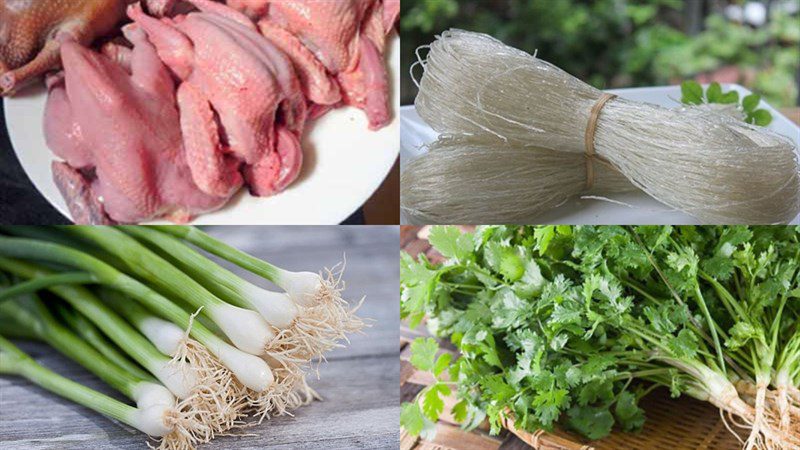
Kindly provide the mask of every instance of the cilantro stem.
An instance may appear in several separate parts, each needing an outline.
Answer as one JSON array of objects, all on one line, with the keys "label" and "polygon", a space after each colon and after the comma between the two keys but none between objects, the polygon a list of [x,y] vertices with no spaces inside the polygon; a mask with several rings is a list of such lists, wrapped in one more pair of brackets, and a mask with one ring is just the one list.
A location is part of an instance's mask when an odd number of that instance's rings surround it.
[{"label": "cilantro stem", "polygon": [[719,367],[724,374],[727,374],[726,364],[725,366],[724,356],[717,331],[718,326],[711,316],[710,312],[707,306],[704,298],[701,292],[699,285],[695,279],[694,287],[695,295],[702,312],[704,314],[710,330],[717,356]]},{"label": "cilantro stem", "polygon": [[712,285],[731,316],[734,317],[738,317],[738,320],[748,320],[748,316],[746,312],[743,308],[740,302],[737,301],[736,298],[731,295],[729,291],[722,286],[723,285],[702,270],[698,270],[698,275],[704,280]]}]

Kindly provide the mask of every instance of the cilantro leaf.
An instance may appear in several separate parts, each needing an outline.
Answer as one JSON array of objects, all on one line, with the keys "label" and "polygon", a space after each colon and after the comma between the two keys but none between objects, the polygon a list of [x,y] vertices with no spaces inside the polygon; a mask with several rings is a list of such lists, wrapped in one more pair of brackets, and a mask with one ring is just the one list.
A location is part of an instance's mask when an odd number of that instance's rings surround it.
[{"label": "cilantro leaf", "polygon": [[473,235],[468,233],[462,233],[456,226],[435,226],[431,228],[428,240],[442,255],[448,258],[454,258],[460,261],[464,261],[472,255],[473,247]]},{"label": "cilantro leaf", "polygon": [[581,387],[578,396],[578,404],[584,406],[598,402],[604,402],[610,400],[614,397],[613,384],[610,380],[602,379],[594,379]]},{"label": "cilantro leaf", "polygon": [[439,349],[438,343],[432,338],[423,338],[421,337],[414,340],[411,345],[411,354],[410,363],[416,368],[423,371],[431,371],[434,367],[434,360]]},{"label": "cilantro leaf", "polygon": [[736,90],[732,90],[728,92],[721,95],[717,103],[724,104],[739,104],[739,94]]},{"label": "cilantro leaf", "polygon": [[432,371],[434,375],[438,377],[442,372],[448,368],[452,359],[452,355],[448,353],[444,353],[438,357]]},{"label": "cilantro leaf", "polygon": [[412,435],[420,435],[425,425],[425,419],[419,406],[415,403],[404,402],[401,406],[401,410],[400,421],[401,425],[406,431]]},{"label": "cilantro leaf", "polygon": [[761,97],[757,94],[751,94],[743,98],[742,103],[743,108],[746,113],[751,113],[755,111],[760,103]]},{"label": "cilantro leaf", "polygon": [[539,420],[544,427],[550,427],[559,417],[563,409],[569,406],[569,391],[562,389],[555,389],[537,393],[532,402]]},{"label": "cilantro leaf", "polygon": [[525,266],[520,255],[515,248],[511,247],[509,244],[495,241],[491,241],[486,244],[484,248],[484,256],[489,267],[501,274],[507,281],[517,281],[522,277],[525,271]]},{"label": "cilantro leaf", "polygon": [[707,101],[710,103],[719,103],[722,97],[722,92],[721,85],[717,82],[712,82],[707,89],[706,94]]},{"label": "cilantro leaf", "polygon": [[534,229],[534,238],[536,242],[536,247],[538,251],[542,254],[547,253],[548,246],[555,236],[556,234],[556,226],[542,226]]},{"label": "cilantro leaf", "polygon": [[681,84],[681,91],[682,95],[681,102],[685,104],[692,104],[697,105],[702,104],[703,100],[703,89],[701,85],[695,81],[689,80],[685,81]]},{"label": "cilantro leaf", "polygon": [[746,121],[751,124],[764,127],[768,126],[772,122],[773,118],[770,112],[764,109],[758,109],[747,116]]},{"label": "cilantro leaf", "polygon": [[452,409],[451,412],[456,422],[461,423],[465,422],[467,419],[467,403],[465,400],[461,400],[455,404]]},{"label": "cilantro leaf", "polygon": [[593,440],[602,438],[610,434],[612,428],[614,423],[614,418],[608,409],[600,407],[572,407],[568,412],[568,425],[573,428],[588,438]]},{"label": "cilantro leaf", "polygon": [[677,336],[669,340],[667,345],[674,355],[679,358],[691,358],[695,356],[699,349],[696,335],[687,329],[682,329]]},{"label": "cilantro leaf", "polygon": [[444,401],[441,397],[450,395],[451,391],[447,385],[441,383],[437,383],[427,387],[422,397],[422,410],[425,416],[432,421],[437,421],[444,408]]},{"label": "cilantro leaf", "polygon": [[616,402],[614,413],[624,431],[634,431],[642,428],[645,421],[644,411],[637,406],[637,396],[628,391],[624,391],[619,396]]},{"label": "cilantro leaf", "polygon": [[753,339],[758,339],[763,332],[764,331],[749,322],[737,322],[729,331],[729,339],[724,343],[728,348],[737,349],[745,345],[749,341]]}]

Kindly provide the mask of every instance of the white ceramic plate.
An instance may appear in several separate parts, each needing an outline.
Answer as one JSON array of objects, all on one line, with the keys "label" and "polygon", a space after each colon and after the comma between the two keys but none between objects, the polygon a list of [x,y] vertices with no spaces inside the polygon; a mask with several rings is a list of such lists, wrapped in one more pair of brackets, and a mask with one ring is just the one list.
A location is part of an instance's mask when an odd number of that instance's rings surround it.
[{"label": "white ceramic plate", "polygon": [[[640,191],[614,195],[609,199],[622,204],[596,199],[575,199],[537,218],[537,223],[550,224],[699,224],[698,220],[685,213],[673,210]],[[435,140],[438,134],[428,126],[419,116],[413,106],[403,106],[401,110],[401,171],[407,163],[425,152],[425,145]],[[672,108],[678,106],[681,97],[680,86],[657,87],[621,89],[607,91],[627,99],[659,105]],[[796,152],[800,146],[800,128],[762,100],[760,107],[769,110],[774,118],[768,129],[786,136],[794,141]],[[741,97],[749,95],[750,91],[743,87],[735,84],[724,84],[723,91],[734,90],[739,92]],[[401,223],[408,223],[408,219],[401,214]],[[800,215],[791,222],[800,225]]]},{"label": "white ceramic plate", "polygon": [[[376,132],[368,130],[367,120],[363,112],[354,108],[344,108],[333,111],[312,124],[304,140],[305,165],[298,180],[283,193],[269,198],[254,198],[244,190],[220,211],[199,216],[194,223],[201,224],[339,224],[365,203],[380,185],[391,169],[399,152],[399,108],[400,40],[396,35],[387,54],[395,119],[388,127]],[[46,96],[43,88],[29,90],[4,101],[6,121],[11,142],[24,170],[35,186],[57,210],[70,218],[67,206],[53,180],[50,167],[54,156],[46,145],[42,130]]]}]

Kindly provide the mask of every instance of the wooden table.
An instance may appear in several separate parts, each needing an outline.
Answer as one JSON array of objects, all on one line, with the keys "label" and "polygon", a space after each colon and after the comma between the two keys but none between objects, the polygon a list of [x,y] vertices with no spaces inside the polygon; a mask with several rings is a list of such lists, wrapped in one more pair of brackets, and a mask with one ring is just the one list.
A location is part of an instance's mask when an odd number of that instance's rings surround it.
[{"label": "wooden table", "polygon": [[364,206],[365,225],[392,225],[400,223],[400,174],[399,157],[398,159],[387,177],[379,188],[367,202]]},{"label": "wooden table", "polygon": [[[327,364],[321,365],[321,379],[310,379],[310,385],[326,399],[296,410],[295,417],[275,418],[246,432],[256,436],[222,437],[200,447],[204,449],[397,449],[399,445],[399,365],[397,344],[399,337],[399,302],[398,231],[396,227],[216,227],[208,230],[214,235],[237,247],[292,270],[315,270],[338,263],[346,252],[347,269],[345,275],[348,299],[355,300],[367,295],[360,316],[375,320],[364,334],[351,336],[351,346],[330,352]],[[68,449],[95,450],[106,449],[146,449],[144,435],[43,390],[20,378],[2,376],[0,380],[0,450]],[[23,349],[44,365],[71,379],[118,398],[122,398],[93,376],[49,347],[34,343],[19,343]]]},{"label": "wooden table", "polygon": [[796,124],[800,125],[800,107],[793,107],[791,108],[784,108],[779,111]]}]

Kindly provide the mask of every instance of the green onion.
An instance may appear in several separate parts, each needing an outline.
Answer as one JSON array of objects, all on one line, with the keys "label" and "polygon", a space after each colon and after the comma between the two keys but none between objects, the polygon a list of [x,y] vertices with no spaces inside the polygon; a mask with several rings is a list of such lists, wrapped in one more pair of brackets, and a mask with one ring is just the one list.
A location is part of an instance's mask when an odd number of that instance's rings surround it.
[{"label": "green onion", "polygon": [[70,232],[92,242],[113,255],[124,260],[128,268],[138,276],[152,283],[173,297],[183,299],[194,307],[199,308],[220,327],[228,338],[240,349],[254,355],[261,355],[275,335],[265,321],[255,312],[228,304],[218,298],[193,279],[131,237],[112,227],[69,227]]},{"label": "green onion", "polygon": [[87,318],[78,312],[61,303],[56,303],[54,308],[72,331],[83,339],[106,358],[127,372],[144,380],[155,381],[153,377],[140,366],[133,362],[115,346],[106,340],[105,336]]},{"label": "green onion", "polygon": [[[161,353],[140,334],[83,287],[71,285],[53,285],[48,289],[68,302],[101,329],[106,335],[173,392],[178,398],[187,398],[198,382],[191,368],[183,362],[172,362],[170,358]],[[15,295],[29,287],[32,293],[42,287],[40,283],[34,283],[38,277],[53,280],[50,272],[46,269],[27,263],[0,257],[0,268],[21,277],[32,278],[31,282],[18,284],[14,290]],[[10,289],[0,293],[0,299],[6,298]]]},{"label": "green onion", "polygon": [[[346,334],[360,330],[366,325],[354,315],[358,307],[351,310],[341,296],[341,284],[330,272],[327,279],[313,272],[292,272],[284,270],[232,247],[195,228],[178,226],[158,226],[154,227],[122,227],[125,231],[155,246],[168,255],[182,268],[193,275],[202,283],[230,302],[257,310],[273,326],[284,330],[283,339],[292,345],[274,345],[269,351],[271,355],[281,351],[285,357],[293,359],[309,359],[320,356],[337,345],[337,341],[346,339]],[[162,236],[156,230],[183,239],[209,252],[271,281],[284,290],[286,294],[270,292],[251,284],[175,240]],[[287,300],[295,303],[292,308]]]},{"label": "green onion", "polygon": [[[189,314],[160,294],[154,291],[142,283],[94,257],[63,245],[29,239],[19,238],[0,237],[0,255],[42,260],[76,267],[91,273],[103,284],[125,293],[168,320],[185,329],[189,329],[192,321]],[[228,344],[198,323],[194,323],[189,333],[218,358],[220,362],[230,370],[242,384],[258,392],[264,391],[269,388],[273,381],[272,374],[268,366],[263,360],[243,352]]]},{"label": "green onion", "polygon": [[140,305],[127,299],[119,292],[108,289],[102,289],[99,296],[111,307],[124,317],[154,345],[163,353],[169,355],[174,355],[178,352],[182,342],[185,338],[185,331],[173,323],[155,316]]},{"label": "green onion", "polygon": [[207,258],[175,237],[148,227],[121,227],[124,231],[153,246],[159,250],[185,272],[190,274],[200,283],[219,297],[232,304],[256,310],[271,325],[283,331],[278,337],[268,344],[267,353],[271,355],[281,354],[285,360],[302,361],[319,357],[337,345],[337,341],[344,338],[344,333],[353,331],[361,326],[361,322],[345,315],[349,312],[343,309],[335,310],[333,314],[328,304],[306,307],[295,305],[288,294],[268,291],[252,284]]},{"label": "green onion", "polygon": [[141,409],[130,406],[101,393],[65,378],[45,368],[37,363],[29,356],[15,346],[11,342],[0,336],[0,373],[21,376],[49,391],[89,408],[106,416],[117,420],[152,436],[165,436],[172,430],[165,425],[162,417],[158,414],[160,410],[152,408]]},{"label": "green onion", "polygon": [[26,309],[15,302],[3,302],[0,306],[6,314],[18,323],[29,327],[36,332],[38,338],[91,371],[112,387],[132,399],[135,384],[146,380],[124,370],[110,361],[59,323],[38,299],[33,298],[28,301],[31,310]]},{"label": "green onion", "polygon": [[21,285],[16,285],[4,290],[0,295],[0,300],[13,298],[23,293],[34,292],[38,290],[60,285],[71,284],[88,284],[97,282],[93,275],[83,272],[71,272],[69,273],[55,273],[50,275],[39,277]]},{"label": "green onion", "polygon": [[210,236],[197,228],[185,226],[153,226],[159,230],[185,240],[208,252],[235,264],[251,272],[271,281],[288,293],[294,302],[304,306],[310,306],[329,293],[327,292],[330,288],[320,275],[310,272],[293,272],[282,269],[265,261],[248,254]]}]

